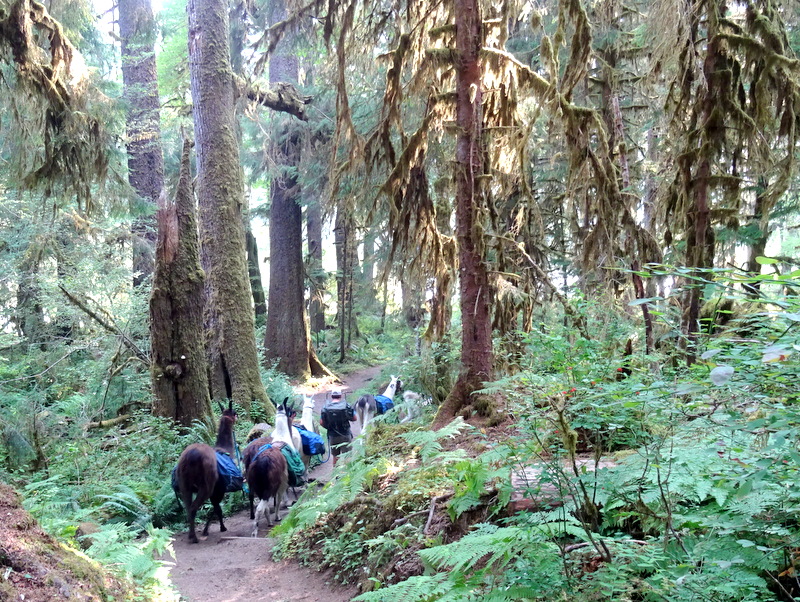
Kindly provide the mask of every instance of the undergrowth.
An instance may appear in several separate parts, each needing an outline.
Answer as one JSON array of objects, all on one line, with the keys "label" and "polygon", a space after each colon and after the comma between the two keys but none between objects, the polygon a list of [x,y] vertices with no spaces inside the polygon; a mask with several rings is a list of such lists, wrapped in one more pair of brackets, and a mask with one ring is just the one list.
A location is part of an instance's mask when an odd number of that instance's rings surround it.
[{"label": "undergrowth", "polygon": [[[365,445],[353,451],[353,458],[318,495],[303,499],[280,528],[279,554],[333,570],[339,579],[360,584],[362,601],[505,600],[687,600],[744,601],[793,600],[800,589],[797,571],[799,539],[800,413],[797,402],[800,301],[786,296],[774,303],[750,303],[746,338],[710,332],[703,336],[699,361],[690,367],[664,361],[664,354],[624,356],[618,323],[596,327],[610,335],[582,341],[566,329],[539,329],[521,336],[533,361],[529,367],[487,385],[481,393],[494,395],[513,422],[484,434],[461,422],[433,434],[420,422],[402,425],[378,419]],[[588,324],[601,319],[602,312],[583,306]],[[524,471],[513,492],[509,477]]]}]

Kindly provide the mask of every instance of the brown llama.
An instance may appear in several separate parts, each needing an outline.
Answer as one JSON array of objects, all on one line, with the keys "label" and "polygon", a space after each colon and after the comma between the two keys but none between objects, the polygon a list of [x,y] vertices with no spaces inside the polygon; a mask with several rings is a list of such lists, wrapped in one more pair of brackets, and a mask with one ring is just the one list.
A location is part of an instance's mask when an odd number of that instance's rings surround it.
[{"label": "brown llama", "polygon": [[206,537],[214,514],[218,517],[221,532],[226,531],[220,504],[226,491],[226,483],[219,473],[217,462],[217,451],[223,452],[234,458],[234,437],[233,430],[237,415],[229,401],[229,408],[222,411],[215,447],[200,443],[191,444],[184,450],[179,459],[176,470],[177,483],[183,505],[186,509],[190,543],[198,543],[195,527],[196,513],[209,498],[214,510],[209,516],[202,534]]},{"label": "brown llama", "polygon": [[[258,525],[260,516],[263,512],[267,520],[268,527],[273,525],[270,516],[269,499],[274,498],[275,523],[279,518],[279,510],[283,499],[288,487],[288,464],[280,449],[287,443],[280,441],[274,441],[268,437],[262,437],[251,442],[245,450],[243,459],[249,490],[250,518],[255,521],[252,536],[256,537],[258,533]],[[254,512],[254,496],[258,496],[260,501]]]}]

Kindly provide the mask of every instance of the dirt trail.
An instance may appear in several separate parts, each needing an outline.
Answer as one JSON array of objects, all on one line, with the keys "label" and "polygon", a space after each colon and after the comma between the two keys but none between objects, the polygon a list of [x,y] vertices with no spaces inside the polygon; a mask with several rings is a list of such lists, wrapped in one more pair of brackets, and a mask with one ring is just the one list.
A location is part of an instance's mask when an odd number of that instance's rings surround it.
[{"label": "dirt trail", "polygon": [[[251,538],[252,523],[247,510],[225,519],[227,531],[220,534],[217,523],[212,523],[207,538],[200,537],[200,544],[188,544],[186,532],[178,533],[172,541],[176,559],[170,571],[171,578],[183,599],[193,602],[251,602],[266,601],[343,602],[351,600],[357,593],[355,588],[345,588],[334,583],[331,575],[316,572],[293,561],[274,562],[270,554],[275,542],[262,528],[259,538]],[[355,402],[352,392],[366,386],[380,374],[381,367],[372,367],[350,375],[341,386],[352,406]],[[321,410],[329,390],[340,386],[332,383],[313,390],[306,389],[306,393],[313,393],[317,412]],[[330,479],[333,463],[327,462],[311,470],[311,477],[323,482]],[[352,423],[354,434],[358,434],[358,423]]]}]

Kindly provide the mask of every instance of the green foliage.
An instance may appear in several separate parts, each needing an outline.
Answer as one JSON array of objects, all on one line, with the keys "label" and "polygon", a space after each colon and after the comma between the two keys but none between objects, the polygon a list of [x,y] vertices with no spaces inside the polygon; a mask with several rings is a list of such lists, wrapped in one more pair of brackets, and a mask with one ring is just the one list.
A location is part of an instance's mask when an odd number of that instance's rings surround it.
[{"label": "green foliage", "polygon": [[151,525],[146,525],[143,535],[140,530],[121,523],[107,525],[98,532],[84,537],[92,542],[86,553],[121,574],[142,583],[148,584],[155,580],[156,573],[163,564],[157,559],[167,551],[171,551],[171,531],[155,528]]},{"label": "green foliage", "polygon": [[441,462],[454,461],[463,457],[463,450],[456,450],[451,454],[443,454],[441,441],[447,439],[454,439],[468,426],[460,416],[438,431],[431,431],[422,429],[407,433],[402,434],[401,437],[413,447],[419,448],[418,452],[422,461],[427,463],[434,459]]}]

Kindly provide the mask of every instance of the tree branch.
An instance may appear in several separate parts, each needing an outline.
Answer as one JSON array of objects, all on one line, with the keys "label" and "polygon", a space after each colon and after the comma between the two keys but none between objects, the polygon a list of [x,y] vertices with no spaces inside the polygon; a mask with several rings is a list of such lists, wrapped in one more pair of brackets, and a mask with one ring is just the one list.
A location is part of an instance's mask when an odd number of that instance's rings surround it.
[{"label": "tree branch", "polygon": [[149,366],[150,364],[150,358],[148,354],[143,351],[118,327],[113,322],[106,319],[97,312],[88,307],[86,303],[65,289],[63,286],[59,285],[61,291],[73,305],[85,313],[108,331],[120,337],[123,344],[141,361]]},{"label": "tree branch", "polygon": [[544,271],[524,249],[524,245],[506,236],[499,235],[495,235],[495,237],[510,243],[514,245],[536,274],[537,278],[547,287],[562,306],[566,314],[572,319],[573,323],[585,339],[591,340],[587,330],[582,316],[580,316],[570,304],[566,296],[562,294],[550,280],[548,276]]},{"label": "tree branch", "polygon": [[301,95],[293,85],[288,83],[276,83],[272,89],[262,89],[245,81],[242,77],[235,76],[234,81],[239,95],[273,110],[288,113],[305,122],[308,118],[305,111],[305,106],[311,102],[312,97]]}]

